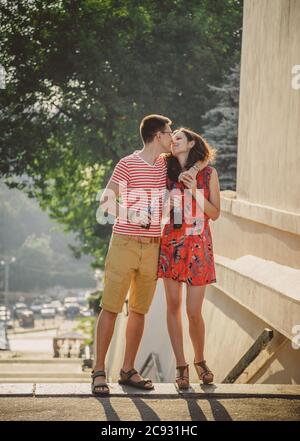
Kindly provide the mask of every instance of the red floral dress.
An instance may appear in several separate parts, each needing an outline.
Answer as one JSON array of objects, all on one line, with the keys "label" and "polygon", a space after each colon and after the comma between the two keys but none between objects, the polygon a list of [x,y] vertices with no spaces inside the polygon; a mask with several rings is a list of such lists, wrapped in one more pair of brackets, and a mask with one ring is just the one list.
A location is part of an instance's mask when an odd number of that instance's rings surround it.
[{"label": "red floral dress", "polygon": [[[171,278],[179,282],[184,282],[190,285],[204,285],[216,282],[215,266],[214,261],[212,239],[209,224],[209,218],[204,212],[191,223],[187,217],[182,216],[182,224],[178,228],[174,228],[174,213],[172,209],[169,223],[164,226],[162,236],[158,272],[158,278]],[[209,200],[209,183],[212,170],[211,166],[206,166],[203,170],[199,171],[196,177],[197,183],[197,188],[203,189],[205,198]],[[167,186],[168,190],[179,189],[183,196],[183,190],[187,188],[180,182],[174,182],[167,178]],[[192,214],[195,215],[196,211],[196,201],[192,198]]]}]

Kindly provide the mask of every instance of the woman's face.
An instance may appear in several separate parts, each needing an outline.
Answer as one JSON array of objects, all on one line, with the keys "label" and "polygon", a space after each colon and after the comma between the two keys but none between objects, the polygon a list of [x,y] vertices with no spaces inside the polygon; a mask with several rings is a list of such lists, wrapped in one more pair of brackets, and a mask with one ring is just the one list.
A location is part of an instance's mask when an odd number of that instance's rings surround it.
[{"label": "woman's face", "polygon": [[194,145],[194,141],[188,141],[187,137],[185,133],[181,131],[178,131],[173,134],[172,139],[171,151],[174,157],[184,153],[188,153],[193,146]]}]

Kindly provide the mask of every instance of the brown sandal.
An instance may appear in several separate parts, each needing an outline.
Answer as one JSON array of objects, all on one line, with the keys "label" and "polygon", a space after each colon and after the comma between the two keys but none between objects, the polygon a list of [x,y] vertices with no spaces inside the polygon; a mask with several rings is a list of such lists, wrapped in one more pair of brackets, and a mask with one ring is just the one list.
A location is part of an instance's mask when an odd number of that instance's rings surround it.
[{"label": "brown sandal", "polygon": [[[213,378],[214,376],[212,372],[208,367],[205,360],[202,360],[202,361],[195,363],[194,361],[194,365],[197,373],[200,380],[202,380],[204,384],[214,383],[213,382]],[[200,366],[202,369],[204,370],[200,370]]]},{"label": "brown sandal", "polygon": [[[110,392],[110,390],[108,385],[106,382],[97,384],[94,383],[95,378],[100,377],[106,378],[106,376],[105,371],[94,371],[93,369],[92,373],[91,378],[92,376],[92,383],[91,385],[92,393],[97,396],[108,396]],[[102,390],[95,390],[98,388],[102,388]]]},{"label": "brown sandal", "polygon": [[137,388],[146,390],[150,390],[154,389],[154,387],[151,380],[143,378],[141,381],[135,381],[131,380],[131,378],[134,374],[138,374],[138,372],[134,369],[132,369],[127,372],[125,372],[122,368],[120,371],[120,378],[117,382],[121,385],[129,385]]},{"label": "brown sandal", "polygon": [[[189,388],[189,364],[182,366],[178,366],[175,368],[179,371],[179,375],[176,376],[176,384],[179,390],[185,390]],[[187,375],[184,375],[185,370],[187,370]]]}]

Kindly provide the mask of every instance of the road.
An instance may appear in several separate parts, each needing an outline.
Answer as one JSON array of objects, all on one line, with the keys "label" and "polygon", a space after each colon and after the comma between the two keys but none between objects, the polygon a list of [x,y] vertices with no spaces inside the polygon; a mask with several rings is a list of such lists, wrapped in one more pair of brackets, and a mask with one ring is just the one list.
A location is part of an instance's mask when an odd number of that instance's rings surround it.
[{"label": "road", "polygon": [[[15,354],[18,358],[22,357],[27,358],[53,358],[53,339],[57,334],[59,332],[67,332],[72,330],[76,325],[75,321],[59,319],[46,321],[44,320],[37,321],[36,327],[46,327],[52,327],[56,326],[56,329],[36,332],[37,331],[30,332],[28,328],[27,333],[13,333],[11,331],[8,335],[10,346],[10,352]],[[3,358],[4,352],[1,358]]]},{"label": "road", "polygon": [[74,347],[71,351],[71,358],[68,357],[69,347],[67,343],[61,353],[61,358],[53,358],[54,353],[53,348],[53,338],[59,333],[64,333],[73,330],[77,325],[77,321],[65,320],[55,320],[57,321],[50,320],[45,324],[51,327],[56,326],[56,329],[37,331],[14,333],[9,333],[10,351],[0,351],[0,383],[45,382],[64,382],[90,381],[90,373],[82,373],[82,360],[78,358],[78,348]]}]

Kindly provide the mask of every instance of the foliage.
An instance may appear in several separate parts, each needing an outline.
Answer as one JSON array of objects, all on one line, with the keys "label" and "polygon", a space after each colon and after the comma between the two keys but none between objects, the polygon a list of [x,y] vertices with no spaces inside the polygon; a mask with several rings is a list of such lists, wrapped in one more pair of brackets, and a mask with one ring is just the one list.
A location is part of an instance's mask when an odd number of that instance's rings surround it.
[{"label": "foliage", "polygon": [[161,113],[171,117],[175,125],[186,125],[198,131],[202,130],[202,117],[215,102],[214,93],[207,85],[218,85],[239,56],[242,15],[242,2],[238,0],[146,0],[142,2],[134,0],[31,0],[11,0],[0,3],[0,62],[7,71],[6,89],[0,91],[0,172],[9,186],[23,189],[32,197],[36,197],[44,209],[49,209],[51,217],[64,224],[66,230],[77,234],[77,245],[73,247],[74,256],[91,253],[95,257],[94,266],[102,267],[110,228],[97,225],[95,216],[97,191],[105,185],[112,168],[118,159],[139,146],[138,123],[145,114]]},{"label": "foliage", "polygon": [[238,133],[238,116],[239,94],[239,88],[240,72],[239,65],[236,65],[226,77],[224,84],[220,87],[211,87],[211,90],[215,92],[218,101],[216,106],[210,110],[204,115],[204,120],[208,122],[204,127],[204,136],[211,144],[217,147],[216,167],[220,177],[220,186],[221,190],[235,190],[236,186],[237,153]]},{"label": "foliage", "polygon": [[94,332],[96,321],[96,317],[84,317],[79,320],[75,330],[83,332],[83,334],[89,336],[85,339],[84,344],[87,345],[93,345],[94,339]]},{"label": "foliage", "polygon": [[97,291],[93,293],[88,297],[88,301],[89,309],[93,310],[94,314],[97,315],[101,312],[100,304],[103,292],[101,291]]},{"label": "foliage", "polygon": [[[89,267],[92,257],[85,256],[79,260],[74,258],[68,246],[68,241],[71,246],[75,242],[72,234],[66,235],[61,232],[57,223],[50,221],[46,213],[42,212],[36,201],[30,200],[21,191],[7,189],[5,185],[0,183],[0,210],[1,214],[0,223],[0,258],[15,256],[16,261],[10,265],[9,278],[9,289],[15,291],[39,291],[54,285],[58,285],[73,288],[86,288],[94,285],[95,279]],[[4,280],[4,267],[0,265],[0,290]]]}]

